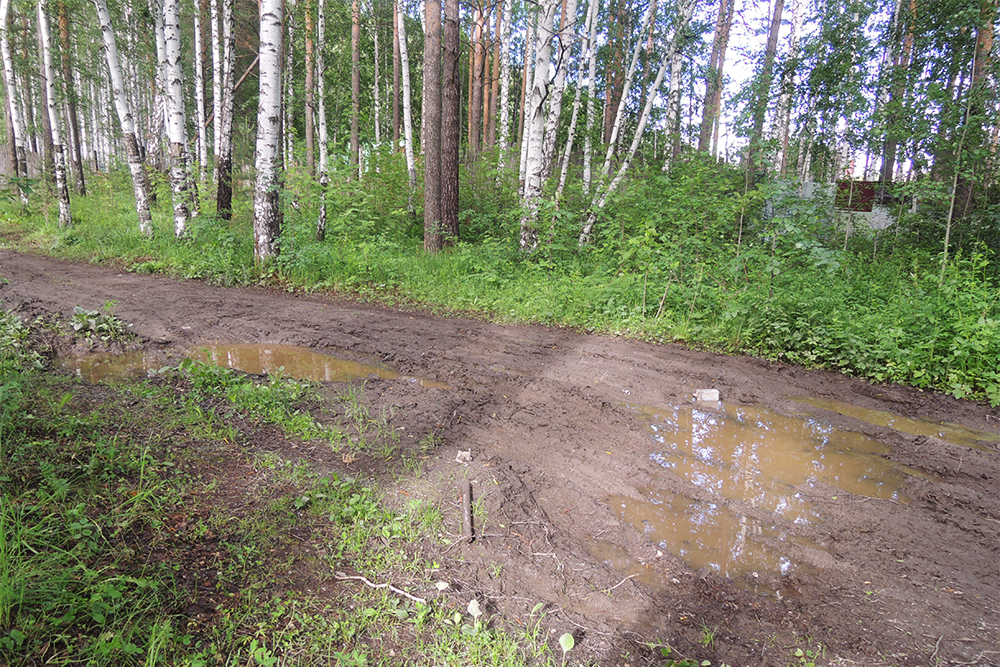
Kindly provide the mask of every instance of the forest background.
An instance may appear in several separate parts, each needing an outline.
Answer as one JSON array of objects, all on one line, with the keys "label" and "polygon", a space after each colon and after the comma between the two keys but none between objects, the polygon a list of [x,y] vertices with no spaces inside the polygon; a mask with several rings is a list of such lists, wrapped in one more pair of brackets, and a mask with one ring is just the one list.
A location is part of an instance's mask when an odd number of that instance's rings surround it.
[{"label": "forest background", "polygon": [[[463,3],[311,0],[111,2],[4,0],[1,4],[8,190],[0,209],[11,244],[54,254],[229,284],[263,284],[295,290],[344,290],[385,304],[419,304],[509,321],[554,324],[773,358],[1000,403],[1000,197],[998,193],[997,0],[832,0],[676,2],[479,0]],[[754,71],[734,81],[725,64],[735,49]]]}]

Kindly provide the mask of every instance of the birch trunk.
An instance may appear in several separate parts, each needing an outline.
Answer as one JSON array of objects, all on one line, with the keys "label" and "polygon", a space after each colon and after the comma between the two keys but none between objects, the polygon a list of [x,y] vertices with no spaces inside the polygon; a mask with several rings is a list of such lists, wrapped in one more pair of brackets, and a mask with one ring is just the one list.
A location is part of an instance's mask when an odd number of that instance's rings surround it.
[{"label": "birch trunk", "polygon": [[325,240],[325,235],[327,219],[327,205],[326,200],[328,181],[328,170],[327,147],[328,132],[325,101],[325,61],[324,56],[325,34],[325,0],[317,0],[317,42],[319,46],[316,53],[317,105],[319,144],[318,148],[319,160],[320,202],[316,233],[316,240],[321,242]]},{"label": "birch trunk", "polygon": [[554,17],[560,0],[545,0],[538,10],[541,12],[535,37],[536,55],[533,81],[530,100],[526,107],[525,133],[527,137],[525,156],[525,177],[522,198],[522,206],[525,211],[521,218],[519,243],[522,250],[527,251],[535,250],[537,243],[536,219],[542,189],[543,163],[543,135],[545,127],[544,103],[549,89],[548,75],[550,60]]},{"label": "birch trunk", "polygon": [[412,214],[414,209],[413,196],[416,185],[416,175],[413,141],[410,72],[405,26],[405,13],[402,6],[402,0],[395,0],[397,11],[397,27],[399,38],[399,42],[401,70],[404,150],[409,184],[408,209]]},{"label": "birch trunk", "polygon": [[398,20],[398,8],[397,3],[393,0],[393,11],[392,15],[393,23],[392,33],[393,37],[393,71],[392,104],[392,131],[393,153],[397,153],[399,150],[401,120],[400,111],[400,54]]},{"label": "birch trunk", "polygon": [[629,167],[640,142],[654,102],[664,78],[668,65],[672,64],[680,49],[683,34],[695,8],[696,0],[683,0],[684,4],[679,7],[680,15],[677,20],[670,46],[662,61],[653,84],[648,92],[645,105],[639,119],[632,143],[621,165],[612,180],[595,199],[578,240],[579,245],[584,245],[588,242],[598,215],[605,206],[610,195],[616,191]]},{"label": "birch trunk", "polygon": [[210,0],[211,30],[211,43],[212,55],[213,97],[212,101],[213,111],[213,180],[217,182],[219,178],[219,161],[222,115],[222,55],[220,51],[220,31],[219,26],[220,22],[218,0]]},{"label": "birch trunk", "polygon": [[596,78],[597,32],[597,21],[599,6],[599,0],[591,0],[593,14],[590,25],[589,42],[590,47],[587,80],[588,91],[585,130],[584,162],[582,187],[584,194],[589,194],[592,177],[592,159],[593,127],[595,119]]},{"label": "birch trunk", "polygon": [[[315,66],[313,37],[314,33],[312,0],[306,0],[305,7],[305,138],[306,164],[309,176],[315,175],[315,158],[314,87],[315,83],[314,76]],[[287,52],[292,53],[293,47],[290,41]],[[292,72],[289,68],[287,75],[290,80]]]},{"label": "birch trunk", "polygon": [[624,111],[633,81],[643,43],[641,35],[646,33],[656,10],[656,0],[652,0],[649,5],[643,18],[640,36],[634,48],[631,61],[625,79],[614,118],[605,159],[602,170],[603,176],[609,176],[612,156],[614,152],[623,119]]},{"label": "birch trunk", "polygon": [[256,142],[256,178],[254,198],[254,258],[259,264],[277,255],[281,226],[281,211],[279,203],[280,177],[278,166],[281,130],[281,71],[283,8],[283,0],[260,0],[260,61],[259,65],[260,87],[257,122],[258,126]]},{"label": "birch trunk", "polygon": [[[21,121],[21,111],[18,102],[19,97],[15,79],[8,35],[8,20],[10,0],[0,0],[0,51],[3,61],[3,72],[6,91],[6,103],[10,111],[11,129],[14,135],[14,151],[15,159],[12,170],[15,177],[23,178],[27,176],[26,153],[24,143],[24,126]],[[27,190],[18,187],[21,201],[24,205],[28,203]]]},{"label": "birch trunk", "polygon": [[132,180],[140,232],[149,237],[153,235],[145,169],[140,156],[133,116],[125,93],[123,77],[114,33],[106,0],[94,0],[102,34],[106,61],[116,110],[124,139],[127,159]]},{"label": "birch trunk", "polygon": [[354,168],[350,177],[360,177],[361,166],[360,159],[359,124],[360,106],[360,0],[352,0],[351,11],[352,17],[351,40],[352,67],[351,82],[352,111],[351,118],[350,163]]},{"label": "birch trunk", "polygon": [[680,87],[681,81],[682,55],[678,49],[673,50],[670,65],[670,79],[667,98],[667,110],[664,125],[667,130],[667,143],[662,171],[667,172],[672,164],[673,160],[680,152],[681,92]]},{"label": "birch trunk", "polygon": [[166,61],[167,117],[167,130],[171,157],[170,174],[171,186],[173,195],[174,229],[175,236],[179,238],[185,234],[190,215],[189,204],[191,193],[188,181],[187,133],[184,106],[181,59],[180,34],[179,0],[163,0],[163,25]]},{"label": "birch trunk", "polygon": [[556,192],[556,199],[560,200],[566,183],[570,159],[574,143],[575,135],[582,95],[583,83],[590,60],[594,42],[591,39],[591,30],[596,17],[596,10],[599,0],[590,0],[587,10],[584,29],[584,42],[580,54],[577,82],[566,145],[564,149],[559,182]]},{"label": "birch trunk", "polygon": [[207,146],[206,114],[204,88],[204,63],[202,47],[201,9],[199,0],[194,0],[194,35],[195,69],[196,118],[198,133],[198,179],[202,184],[206,180]]},{"label": "birch trunk", "polygon": [[512,0],[503,0],[500,61],[500,80],[499,125],[500,167],[504,164],[505,153],[508,147],[510,114],[511,67],[510,62]]},{"label": "birch trunk", "polygon": [[162,8],[162,0],[150,0],[150,10],[154,17],[155,42],[157,58],[157,67],[155,71],[155,86],[156,90],[147,139],[147,154],[155,154],[159,170],[163,170],[162,149],[163,137],[166,132],[167,117],[169,112],[167,100],[166,47]]},{"label": "birch trunk", "polygon": [[534,82],[534,66],[536,54],[535,48],[538,25],[538,8],[527,19],[528,29],[526,30],[525,43],[524,73],[522,84],[522,91],[519,124],[520,140],[519,169],[519,183],[523,184],[526,177],[526,163],[528,151],[527,111],[531,96],[530,90]]},{"label": "birch trunk", "polygon": [[287,0],[286,27],[287,31],[285,37],[288,47],[285,51],[285,70],[287,74],[284,79],[284,83],[283,126],[286,130],[283,134],[284,164],[289,165],[294,164],[295,160],[294,152],[295,134],[291,129],[294,125],[291,116],[294,103],[294,82],[293,78],[294,66],[294,33],[295,21],[294,12],[296,4],[295,0]]},{"label": "birch trunk", "polygon": [[232,203],[232,151],[233,147],[232,136],[234,100],[234,82],[235,38],[233,8],[233,0],[222,0],[222,70],[219,145],[217,183],[217,215],[220,219],[231,220]]},{"label": "birch trunk", "polygon": [[52,63],[51,38],[45,0],[39,0],[37,5],[39,34],[42,50],[43,70],[45,74],[44,84],[48,119],[52,135],[52,151],[54,175],[59,202],[59,225],[62,229],[71,225],[71,215],[69,191],[66,176],[65,154],[60,130],[55,80],[55,71]]},{"label": "birch trunk", "polygon": [[752,180],[759,158],[765,117],[769,101],[773,70],[784,0],[776,0],[773,11],[763,68],[757,90],[757,98],[754,102],[753,115],[753,126],[747,151],[746,159],[748,179]]},{"label": "birch trunk", "polygon": [[555,148],[570,57],[570,53],[575,39],[574,23],[576,19],[576,10],[577,0],[564,0],[562,11],[560,30],[558,34],[558,50],[556,75],[549,94],[549,111],[544,133],[542,180],[547,180],[551,173],[555,159]]},{"label": "birch trunk", "polygon": [[59,20],[61,51],[61,69],[67,108],[67,114],[70,154],[73,165],[77,194],[81,196],[86,196],[86,186],[81,154],[80,139],[80,128],[77,110],[77,100],[78,96],[70,56],[72,51],[69,30],[69,19],[65,0],[60,0],[59,7]]}]

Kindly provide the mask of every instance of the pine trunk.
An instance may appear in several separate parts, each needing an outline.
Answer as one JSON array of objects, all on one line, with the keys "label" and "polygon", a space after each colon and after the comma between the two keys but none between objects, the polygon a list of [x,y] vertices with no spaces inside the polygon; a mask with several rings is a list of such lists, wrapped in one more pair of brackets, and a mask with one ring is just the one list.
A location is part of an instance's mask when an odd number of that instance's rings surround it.
[{"label": "pine trunk", "polygon": [[757,169],[760,156],[764,122],[767,109],[769,104],[774,62],[781,22],[784,0],[776,0],[774,7],[765,54],[765,59],[756,94],[753,110],[753,126],[747,151],[747,161],[748,179],[752,181],[754,173]]},{"label": "pine trunk", "polygon": [[281,138],[282,48],[283,0],[261,0],[260,9],[259,68],[260,84],[257,121],[256,156],[255,160],[256,178],[254,197],[254,256],[257,263],[262,263],[277,256],[281,227],[279,151]]},{"label": "pine trunk", "polygon": [[699,137],[698,150],[706,153],[711,145],[712,134],[719,111],[719,103],[721,99],[716,96],[721,93],[724,58],[729,31],[732,21],[735,4],[734,0],[720,0],[719,10],[714,35],[709,67],[706,77],[706,90],[703,108],[703,114]]},{"label": "pine trunk", "polygon": [[434,254],[443,248],[444,238],[441,222],[441,159],[442,101],[441,80],[442,74],[441,31],[441,9],[440,0],[425,0],[425,41],[424,74],[425,97],[424,104],[424,186],[424,251]]},{"label": "pine trunk", "polygon": [[459,155],[461,131],[460,124],[460,107],[461,103],[459,59],[460,49],[459,0],[445,0],[444,11],[443,42],[443,66],[441,140],[441,228],[446,237],[443,243],[448,244],[459,236]]}]

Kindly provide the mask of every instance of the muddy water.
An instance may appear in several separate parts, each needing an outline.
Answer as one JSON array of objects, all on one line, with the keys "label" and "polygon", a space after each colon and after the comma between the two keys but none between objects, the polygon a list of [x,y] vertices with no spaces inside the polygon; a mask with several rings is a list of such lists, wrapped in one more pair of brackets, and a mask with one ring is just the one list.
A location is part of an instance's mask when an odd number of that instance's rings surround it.
[{"label": "muddy water", "polygon": [[792,396],[791,400],[854,418],[874,425],[885,426],[904,433],[920,436],[932,436],[952,443],[989,451],[990,449],[979,444],[975,441],[1000,443],[1000,435],[945,422],[936,422],[926,419],[905,417],[888,412],[867,409],[849,403],[823,398]]},{"label": "muddy water", "polygon": [[[821,494],[837,499],[840,493],[909,502],[901,491],[909,476],[924,476],[917,471],[888,461],[889,448],[859,433],[838,430],[816,418],[787,417],[760,408],[717,404],[661,409],[631,405],[648,422],[652,444],[647,458],[664,474],[682,478],[707,493],[708,500],[698,500],[663,490],[656,484],[641,490],[644,500],[617,496],[608,499],[611,508],[663,549],[679,557],[695,569],[706,567],[742,583],[752,582],[760,573],[787,574],[800,565],[789,553],[821,549],[814,543],[792,534],[793,528],[822,522],[821,513],[812,498]],[[753,517],[770,517],[764,522]]]},{"label": "muddy water", "polygon": [[[228,344],[224,345],[205,345],[185,350],[161,351],[139,351],[120,354],[94,354],[64,357],[57,361],[59,366],[90,382],[123,380],[148,376],[167,366],[175,366],[185,357],[202,362],[255,374],[280,374],[300,380],[342,382],[374,376],[384,379],[395,379],[403,377],[395,371],[379,366],[343,360],[302,347],[278,344]],[[420,378],[405,378],[423,386],[447,389],[447,385]]]}]

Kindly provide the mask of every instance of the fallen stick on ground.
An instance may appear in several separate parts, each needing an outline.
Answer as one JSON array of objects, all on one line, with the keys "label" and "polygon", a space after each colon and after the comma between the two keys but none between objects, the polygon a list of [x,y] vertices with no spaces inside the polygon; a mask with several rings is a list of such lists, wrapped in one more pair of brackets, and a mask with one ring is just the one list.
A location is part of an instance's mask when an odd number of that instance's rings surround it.
[{"label": "fallen stick on ground", "polygon": [[378,589],[381,588],[386,588],[395,593],[405,597],[415,602],[422,604],[427,604],[427,601],[423,598],[418,597],[394,586],[390,583],[375,584],[363,576],[357,575],[348,575],[339,571],[335,573],[335,580],[359,580],[370,587]]}]

